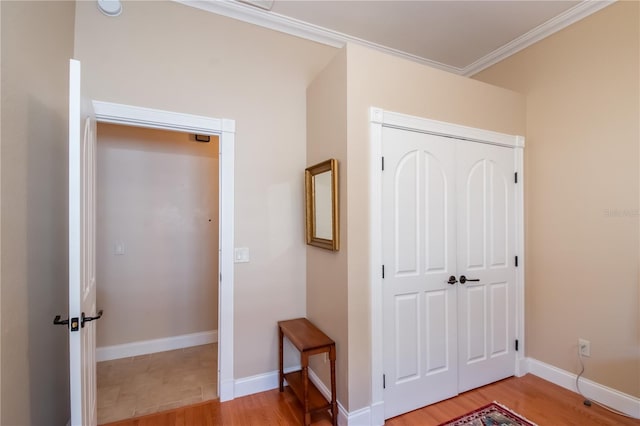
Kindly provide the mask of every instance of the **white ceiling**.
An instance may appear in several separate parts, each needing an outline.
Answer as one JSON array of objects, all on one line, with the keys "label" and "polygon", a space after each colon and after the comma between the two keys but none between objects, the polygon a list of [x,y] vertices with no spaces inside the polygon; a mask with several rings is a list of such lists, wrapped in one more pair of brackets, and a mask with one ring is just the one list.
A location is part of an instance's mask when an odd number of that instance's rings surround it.
[{"label": "white ceiling", "polygon": [[347,42],[356,42],[462,75],[471,75],[612,3],[612,1],[540,0],[504,0],[498,1],[476,0],[446,0],[442,1],[412,0],[241,0],[176,0],[189,5],[338,47]]}]

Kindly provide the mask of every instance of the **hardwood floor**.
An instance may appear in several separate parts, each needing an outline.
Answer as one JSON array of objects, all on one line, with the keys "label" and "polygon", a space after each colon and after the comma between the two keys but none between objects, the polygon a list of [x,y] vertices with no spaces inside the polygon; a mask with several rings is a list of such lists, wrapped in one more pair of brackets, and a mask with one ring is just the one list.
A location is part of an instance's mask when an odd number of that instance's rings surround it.
[{"label": "hardwood floor", "polygon": [[540,426],[588,426],[605,425],[636,426],[640,425],[640,420],[635,420],[615,415],[595,405],[586,407],[581,396],[530,374],[520,378],[511,378],[477,389],[464,393],[459,396],[389,420],[385,425],[394,426],[435,425],[464,414],[476,408],[487,404],[495,400]]},{"label": "hardwood floor", "polygon": [[[541,426],[597,426],[601,425],[634,426],[640,425],[640,421],[618,416],[596,406],[588,407],[583,405],[582,398],[578,395],[532,375],[528,375],[520,378],[510,378],[460,395],[454,398],[387,420],[386,426],[423,426],[436,425],[466,413],[495,400],[524,416]],[[223,403],[211,401],[147,416],[109,424],[109,426],[161,426],[230,425],[299,425],[302,419],[300,406],[295,397],[288,389],[281,395],[277,389]],[[331,424],[328,414],[312,417],[313,426],[327,426]]]}]

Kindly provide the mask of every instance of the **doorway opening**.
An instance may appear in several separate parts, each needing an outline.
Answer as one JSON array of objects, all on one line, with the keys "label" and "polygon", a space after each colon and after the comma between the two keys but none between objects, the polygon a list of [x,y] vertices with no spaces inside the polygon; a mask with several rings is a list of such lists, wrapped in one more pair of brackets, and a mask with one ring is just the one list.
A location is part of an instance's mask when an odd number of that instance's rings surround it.
[{"label": "doorway opening", "polygon": [[[195,140],[194,133],[217,144],[218,163],[216,188],[218,204],[213,213],[211,206],[200,209],[198,214],[192,216],[191,226],[201,218],[205,221],[203,226],[216,236],[208,241],[216,242],[209,262],[201,258],[200,265],[205,269],[217,263],[217,271],[210,277],[216,288],[217,303],[213,300],[213,306],[218,305],[217,313],[199,312],[204,316],[217,321],[217,348],[212,343],[216,338],[214,330],[183,334],[177,340],[153,339],[146,341],[148,353],[150,342],[155,352],[170,349],[199,345],[199,349],[177,349],[191,353],[192,363],[203,361],[210,368],[217,357],[217,373],[206,390],[202,391],[202,396],[208,399],[217,394],[221,401],[234,399],[233,358],[233,258],[234,165],[234,148],[235,124],[233,120],[212,118],[97,101],[92,101],[97,121],[103,127],[105,123],[125,125],[130,131],[132,127],[178,132]],[[166,308],[164,318],[158,320],[166,325],[178,323],[187,315],[185,309],[181,309],[180,304],[174,300]],[[116,241],[106,246],[107,255],[121,259],[131,252],[124,241]],[[175,209],[167,208],[156,218],[156,223],[172,219]],[[159,270],[162,265],[150,259],[149,253],[145,253],[149,269]],[[127,328],[129,318],[119,318],[119,328]],[[114,353],[103,352],[98,355],[103,359],[114,357]],[[142,350],[134,345],[123,348],[134,352]],[[178,245],[174,248],[184,256],[188,255]],[[122,347],[112,344],[111,349],[120,350],[122,356]],[[174,189],[178,195],[183,195],[178,184]],[[149,327],[150,321],[141,319],[142,325]],[[126,208],[126,200],[121,200],[118,205]],[[142,195],[149,198],[152,194]],[[146,164],[139,167],[150,167]]]},{"label": "doorway opening", "polygon": [[97,304],[108,313],[97,325],[97,395],[99,424],[135,417],[217,398],[218,210],[219,139],[217,135],[203,137],[181,132],[100,123],[97,127],[97,210],[96,248]]}]

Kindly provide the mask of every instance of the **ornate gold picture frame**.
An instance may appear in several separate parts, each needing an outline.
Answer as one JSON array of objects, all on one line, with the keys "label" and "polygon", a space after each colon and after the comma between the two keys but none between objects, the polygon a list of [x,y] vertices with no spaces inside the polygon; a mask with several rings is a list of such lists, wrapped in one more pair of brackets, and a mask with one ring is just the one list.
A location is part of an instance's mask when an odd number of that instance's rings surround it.
[{"label": "ornate gold picture frame", "polygon": [[305,173],[306,224],[306,240],[307,244],[334,251],[339,251],[339,205],[338,182],[338,162],[334,159],[330,159],[321,163],[306,168]]}]

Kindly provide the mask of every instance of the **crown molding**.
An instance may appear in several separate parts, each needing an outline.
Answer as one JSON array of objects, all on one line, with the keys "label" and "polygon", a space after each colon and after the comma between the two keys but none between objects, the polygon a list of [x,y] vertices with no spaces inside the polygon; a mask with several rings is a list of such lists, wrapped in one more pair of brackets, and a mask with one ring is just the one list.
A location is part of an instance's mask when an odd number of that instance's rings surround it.
[{"label": "crown molding", "polygon": [[261,9],[251,5],[231,0],[173,0],[178,3],[235,19],[316,42],[338,48],[344,47],[345,42],[339,37],[339,33],[311,24]]},{"label": "crown molding", "polygon": [[469,77],[497,63],[539,41],[596,12],[615,2],[617,0],[585,0],[561,14],[551,19],[463,68],[448,65],[342,33],[262,9],[239,1],[229,0],[172,0],[178,3],[245,22],[337,48],[342,48],[348,43],[353,43],[452,73]]},{"label": "crown molding", "polygon": [[457,74],[461,74],[463,69],[438,62],[362,39],[272,12],[233,0],[172,0],[178,3],[235,19],[312,41],[338,48],[342,48],[348,43],[353,43],[365,46],[386,53],[436,68]]},{"label": "crown molding", "polygon": [[486,55],[473,63],[462,69],[461,75],[469,77],[497,63],[543,39],[561,30],[614,3],[617,0],[585,0],[561,14],[551,19],[499,48]]}]

